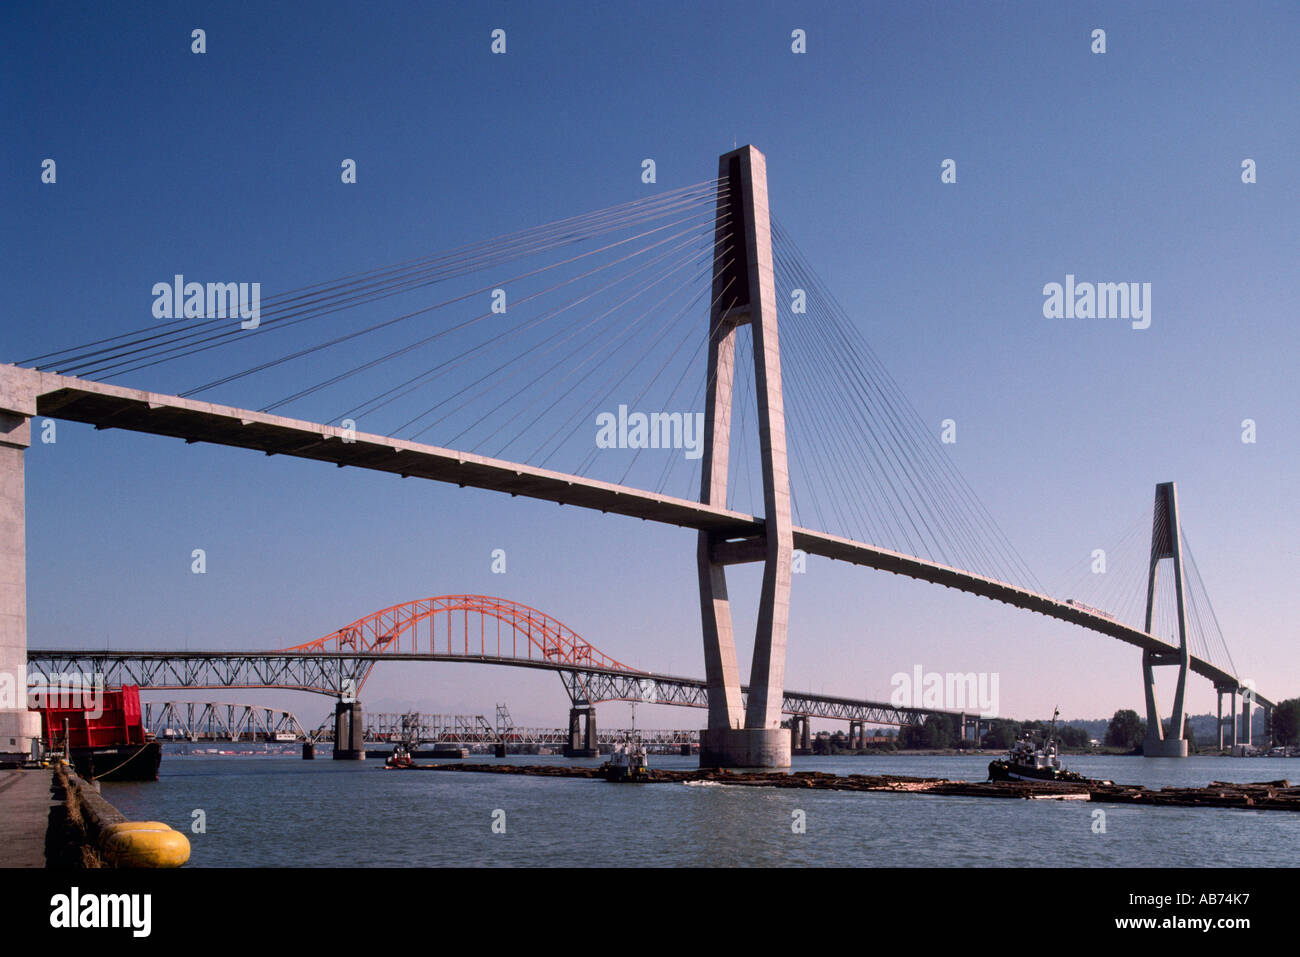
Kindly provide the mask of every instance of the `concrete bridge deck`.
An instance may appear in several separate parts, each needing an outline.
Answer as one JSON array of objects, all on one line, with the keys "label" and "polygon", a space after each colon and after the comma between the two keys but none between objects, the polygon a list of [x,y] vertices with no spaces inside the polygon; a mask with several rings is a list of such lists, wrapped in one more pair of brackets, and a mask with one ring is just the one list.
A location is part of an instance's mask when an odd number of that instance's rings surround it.
[{"label": "concrete bridge deck", "polygon": [[[99,429],[114,428],[261,451],[268,455],[284,455],[501,492],[716,534],[722,551],[740,549],[762,534],[765,523],[756,516],[629,487],[454,450],[317,423],[7,365],[0,376],[0,405],[30,416],[39,415],[92,424]],[[960,590],[1083,627],[1156,654],[1171,654],[1177,648],[1161,639],[1095,610],[960,569],[827,533],[797,527],[793,529],[793,546],[807,553],[885,571]],[[1222,689],[1239,688],[1239,678],[1192,654],[1189,668]],[[1255,691],[1256,700],[1270,707],[1273,703]]]}]

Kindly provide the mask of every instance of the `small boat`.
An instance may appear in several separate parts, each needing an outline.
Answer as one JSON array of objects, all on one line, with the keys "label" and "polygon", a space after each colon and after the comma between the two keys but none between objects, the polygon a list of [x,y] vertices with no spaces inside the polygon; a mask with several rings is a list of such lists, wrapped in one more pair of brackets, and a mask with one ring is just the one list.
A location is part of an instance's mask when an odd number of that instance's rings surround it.
[{"label": "small boat", "polygon": [[613,783],[635,783],[653,780],[653,772],[648,768],[646,760],[647,751],[639,736],[629,735],[624,741],[615,745],[609,760],[600,767],[606,781]]},{"label": "small boat", "polygon": [[1013,780],[1082,783],[1111,783],[1093,781],[1076,772],[1065,769],[1060,762],[1057,744],[1054,737],[1054,725],[1060,709],[1054,712],[1051,726],[1042,747],[1035,747],[1032,740],[1032,732],[1026,731],[1012,746],[1006,758],[991,761],[988,769],[990,781],[1008,781]]},{"label": "small boat", "polygon": [[409,749],[403,744],[399,744],[395,746],[393,753],[386,758],[384,767],[387,769],[402,769],[411,768],[415,766],[410,754]]}]

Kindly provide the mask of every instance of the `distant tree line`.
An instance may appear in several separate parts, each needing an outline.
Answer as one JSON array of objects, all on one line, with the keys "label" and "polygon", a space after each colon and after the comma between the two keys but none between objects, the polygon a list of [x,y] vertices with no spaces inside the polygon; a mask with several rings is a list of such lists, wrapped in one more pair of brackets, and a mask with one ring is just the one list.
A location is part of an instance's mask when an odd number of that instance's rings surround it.
[{"label": "distant tree line", "polygon": [[1287,745],[1300,745],[1300,698],[1293,698],[1278,702],[1272,713],[1271,724],[1271,731],[1273,739],[1280,744]]},{"label": "distant tree line", "polygon": [[[941,749],[975,747],[973,742],[959,739],[954,722],[946,714],[928,714],[921,724],[901,726],[897,731],[871,731],[873,735],[895,736],[889,744],[868,746],[873,749]],[[1051,721],[994,719],[979,741],[979,746],[987,750],[1008,750],[1027,730],[1036,744],[1041,744],[1051,728]],[[1106,746],[1129,752],[1139,752],[1146,737],[1147,725],[1133,709],[1121,709],[1116,711],[1105,727],[1103,742]],[[1281,744],[1300,744],[1300,697],[1279,702],[1273,712],[1271,730],[1273,739]],[[1068,749],[1087,749],[1091,743],[1092,728],[1100,728],[1100,721],[1055,724],[1054,734],[1059,746]],[[811,742],[815,754],[834,754],[850,751],[847,733],[840,731],[818,733]],[[1189,716],[1185,721],[1184,736],[1189,742],[1189,750],[1197,749]],[[1169,722],[1165,722],[1163,730],[1167,737],[1170,733]]]},{"label": "distant tree line", "polygon": [[[993,722],[989,730],[981,737],[981,747],[993,750],[1006,750],[1027,731],[1038,745],[1043,743],[1052,727],[1051,722],[1032,720],[1020,722],[1007,719],[998,719]],[[1058,744],[1061,748],[1084,749],[1090,747],[1090,736],[1087,728],[1057,722],[1053,733]]]}]

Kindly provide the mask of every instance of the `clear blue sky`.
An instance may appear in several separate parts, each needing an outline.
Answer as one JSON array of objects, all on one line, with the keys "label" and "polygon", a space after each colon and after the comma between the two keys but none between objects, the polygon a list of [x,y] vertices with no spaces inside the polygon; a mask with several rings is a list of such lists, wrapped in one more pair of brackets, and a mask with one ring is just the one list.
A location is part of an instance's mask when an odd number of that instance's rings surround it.
[{"label": "clear blue sky", "polygon": [[[957,419],[960,441],[948,451],[1041,580],[1050,585],[1149,511],[1156,482],[1177,480],[1184,520],[1239,670],[1273,698],[1295,695],[1299,434],[1296,412],[1300,6],[1247,4],[505,4],[173,4],[155,9],[8,3],[0,14],[5,138],[0,150],[6,307],[0,360],[8,361],[149,324],[150,286],[179,272],[205,278],[261,278],[265,295],[645,196],[640,160],[656,158],[659,190],[706,180],[735,141],[767,153],[772,206],[929,422]],[[28,456],[29,643],[49,646],[272,648],[309,640],[399,600],[446,593],[502,594],[550,612],[612,656],[647,669],[703,675],[693,533],[428,483],[61,423],[56,445],[35,445]],[[1142,704],[1137,650],[1086,631],[923,584],[815,560],[795,582],[787,686],[886,699],[895,671],[997,671],[1004,714],[1097,717]],[[511,669],[435,666],[376,673],[366,707],[482,712],[505,700],[520,723],[559,724],[565,703],[555,676]],[[1043,319],[1043,285],[1077,278],[1152,283],[1152,325]],[[169,392],[231,369],[230,365],[142,371],[129,383]],[[747,669],[756,576],[733,571],[743,671]],[[640,724],[699,727],[704,713],[642,708]],[[243,694],[287,703],[315,721],[324,699]],[[254,384],[219,400],[254,407],[269,397]],[[1191,709],[1213,710],[1209,684],[1193,678]],[[358,184],[339,183],[342,158],[358,160]],[[507,549],[508,574],[490,574],[491,549]],[[190,574],[192,548],[207,549],[208,574]],[[507,30],[508,54],[490,55],[489,33]],[[189,52],[194,27],[207,30],[207,54]],[[40,183],[40,162],[57,160],[57,184]],[[958,183],[940,184],[943,159],[956,159]],[[1106,29],[1107,53],[1090,53],[1092,29]],[[1242,419],[1257,421],[1258,443],[1240,442]],[[807,30],[807,54],[790,52],[793,29]],[[1246,157],[1256,160],[1258,183],[1240,182]],[[605,705],[603,722],[621,722],[625,706]]]}]

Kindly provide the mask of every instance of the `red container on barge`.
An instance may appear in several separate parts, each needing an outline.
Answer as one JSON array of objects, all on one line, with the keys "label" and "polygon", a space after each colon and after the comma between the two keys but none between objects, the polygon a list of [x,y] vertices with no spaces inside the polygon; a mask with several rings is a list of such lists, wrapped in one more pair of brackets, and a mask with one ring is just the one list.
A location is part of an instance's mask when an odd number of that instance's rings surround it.
[{"label": "red container on barge", "polygon": [[162,748],[143,728],[138,686],[127,685],[115,690],[104,690],[96,694],[103,698],[94,709],[87,709],[84,701],[70,707],[53,700],[40,707],[43,743],[49,751],[67,750],[68,758],[80,776],[88,780],[119,781],[157,780]]}]

